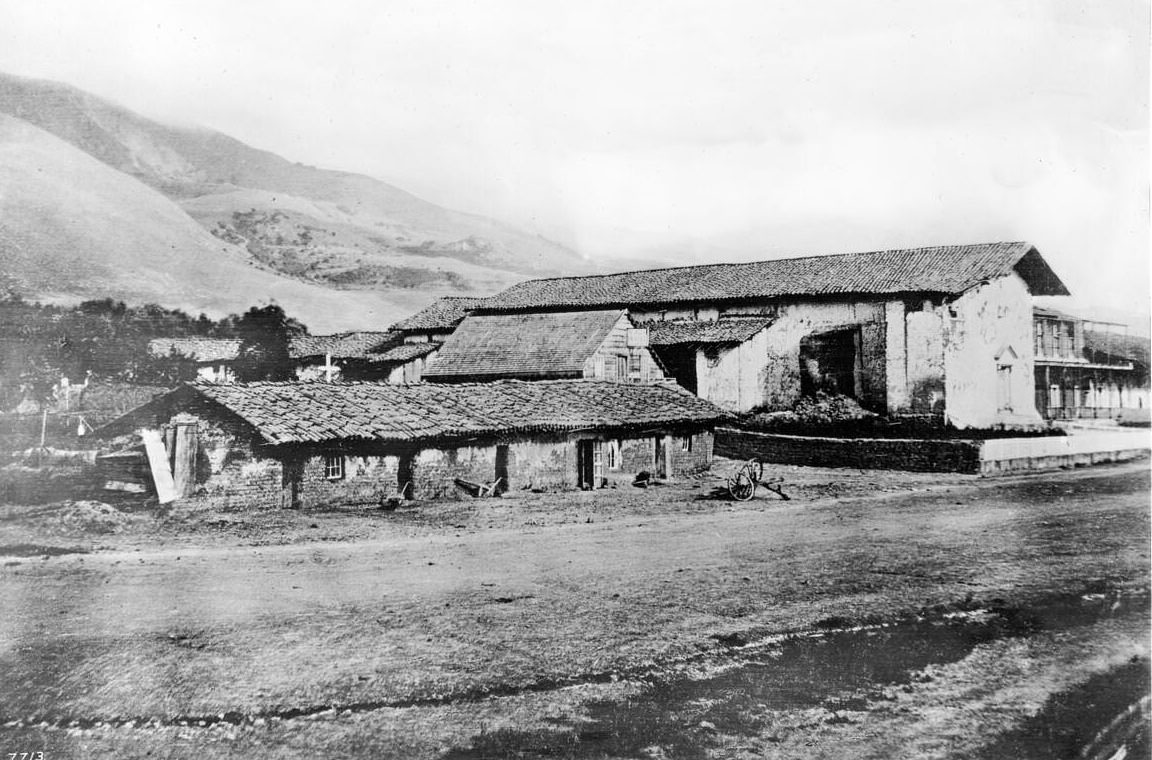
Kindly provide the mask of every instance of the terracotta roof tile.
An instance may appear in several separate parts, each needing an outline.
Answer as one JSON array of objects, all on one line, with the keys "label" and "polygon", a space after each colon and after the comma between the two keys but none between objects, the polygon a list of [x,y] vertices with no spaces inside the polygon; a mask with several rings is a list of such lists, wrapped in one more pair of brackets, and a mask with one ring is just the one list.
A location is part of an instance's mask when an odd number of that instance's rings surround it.
[{"label": "terracotta roof tile", "polygon": [[487,299],[481,298],[448,296],[440,298],[424,309],[409,317],[393,325],[391,329],[404,332],[415,332],[436,331],[449,332],[466,317],[470,311],[476,308]]},{"label": "terracotta roof tile", "polygon": [[266,441],[273,444],[333,442],[343,440],[373,440],[396,442],[515,432],[642,428],[647,426],[717,422],[727,416],[720,409],[671,383],[641,384],[594,380],[519,381],[504,380],[486,383],[392,385],[381,383],[261,383],[222,385],[201,383],[185,386],[169,394],[197,393],[215,402],[251,424]]},{"label": "terracotta roof tile", "polygon": [[331,335],[307,335],[295,337],[291,341],[289,350],[291,358],[305,358],[330,354],[335,358],[369,358],[389,344],[398,341],[401,336],[396,332],[358,331]]},{"label": "terracotta roof tile", "polygon": [[607,275],[532,280],[515,285],[485,300],[478,310],[491,312],[548,309],[630,306],[856,294],[961,293],[982,282],[1017,271],[1028,283],[1034,295],[1068,295],[1068,290],[1028,242],[1001,242],[796,258],[647,270]]},{"label": "terracotta roof tile", "polygon": [[648,328],[651,345],[702,344],[733,344],[743,343],[771,324],[773,320],[766,318],[726,318],[721,320],[705,321],[658,321],[646,323],[642,326]]}]

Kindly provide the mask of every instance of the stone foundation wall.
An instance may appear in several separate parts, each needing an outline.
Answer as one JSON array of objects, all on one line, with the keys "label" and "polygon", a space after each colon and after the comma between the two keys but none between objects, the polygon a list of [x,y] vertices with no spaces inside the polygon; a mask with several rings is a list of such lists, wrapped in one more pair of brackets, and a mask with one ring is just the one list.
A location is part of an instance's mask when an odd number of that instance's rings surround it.
[{"label": "stone foundation wall", "polygon": [[756,458],[761,461],[808,466],[911,470],[915,471],[976,473],[981,471],[980,442],[957,440],[859,439],[824,438],[770,434],[724,428],[719,428],[716,433],[715,454],[734,459]]}]

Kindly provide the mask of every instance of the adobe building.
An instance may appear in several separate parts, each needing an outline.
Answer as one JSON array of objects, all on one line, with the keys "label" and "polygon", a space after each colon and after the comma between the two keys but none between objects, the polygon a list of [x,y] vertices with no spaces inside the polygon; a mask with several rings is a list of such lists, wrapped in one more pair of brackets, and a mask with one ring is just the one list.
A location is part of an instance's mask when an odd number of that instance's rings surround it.
[{"label": "adobe building", "polygon": [[680,384],[727,410],[789,409],[802,395],[820,390],[851,396],[873,411],[891,414],[936,414],[960,428],[1042,423],[1036,408],[1032,297],[1069,294],[1035,247],[1025,241],[939,247],[647,270],[608,275],[530,280],[475,304],[470,314],[511,316],[624,308],[637,326],[649,328],[652,351]]},{"label": "adobe building", "polygon": [[[414,345],[403,342],[403,333],[390,331],[358,331],[329,335],[303,335],[292,338],[289,345],[289,354],[295,366],[296,378],[303,381],[326,380],[382,380],[393,383],[419,382],[427,360],[434,355],[440,344],[426,342]],[[167,357],[174,354],[192,358],[197,364],[197,380],[219,383],[236,383],[235,364],[239,356],[241,341],[237,339],[192,337],[188,338],[159,338],[149,341],[149,353],[155,357]]]},{"label": "adobe building", "polygon": [[98,437],[117,439],[123,448],[105,459],[125,473],[125,458],[144,460],[136,440],[163,442],[162,454],[153,453],[180,497],[201,494],[224,497],[235,507],[313,507],[331,505],[379,504],[388,498],[458,498],[465,494],[459,482],[496,485],[498,490],[599,488],[630,483],[641,470],[662,479],[707,469],[711,464],[714,427],[728,415],[672,383],[628,383],[600,380],[496,381],[485,383],[392,385],[384,383],[270,382],[225,385],[202,383],[185,385],[130,412],[96,431]]}]

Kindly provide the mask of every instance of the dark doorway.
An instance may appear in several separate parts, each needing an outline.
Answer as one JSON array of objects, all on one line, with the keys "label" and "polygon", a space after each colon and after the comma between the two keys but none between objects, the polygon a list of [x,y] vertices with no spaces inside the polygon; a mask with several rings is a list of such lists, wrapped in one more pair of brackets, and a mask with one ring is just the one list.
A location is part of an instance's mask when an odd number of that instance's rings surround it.
[{"label": "dark doorway", "polygon": [[397,485],[398,493],[401,498],[411,499],[415,499],[415,486],[413,480],[414,474],[413,457],[410,453],[399,457],[397,476]]},{"label": "dark doorway", "polygon": [[658,347],[654,350],[661,362],[677,383],[693,394],[698,393],[698,385],[696,365],[697,349],[696,345],[675,345]]},{"label": "dark doorway", "polygon": [[669,478],[668,465],[668,457],[667,438],[663,436],[657,436],[654,440],[654,473],[655,477],[665,479]]},{"label": "dark doorway", "polygon": [[495,478],[499,481],[495,489],[495,493],[500,494],[504,493],[509,490],[510,486],[509,473],[509,459],[510,453],[508,445],[497,445],[495,456]]},{"label": "dark doorway", "polygon": [[597,440],[582,440],[578,442],[577,457],[577,477],[579,487],[585,490],[593,489],[602,487],[604,480],[602,442]]},{"label": "dark doorway", "polygon": [[809,335],[800,341],[800,367],[801,394],[814,395],[818,391],[830,394],[847,396],[859,399],[862,394],[862,371],[860,355],[860,330],[853,328]]}]

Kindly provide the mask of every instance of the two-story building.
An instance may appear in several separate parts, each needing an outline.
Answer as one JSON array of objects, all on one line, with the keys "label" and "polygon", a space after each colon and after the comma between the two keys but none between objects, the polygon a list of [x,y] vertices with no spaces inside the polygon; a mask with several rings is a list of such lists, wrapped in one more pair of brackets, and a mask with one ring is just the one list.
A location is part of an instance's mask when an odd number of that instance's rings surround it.
[{"label": "two-story building", "polygon": [[1047,307],[1037,307],[1033,310],[1035,371],[1035,394],[1037,410],[1047,419],[1112,419],[1146,412],[1149,401],[1149,374],[1147,341],[1129,335],[1126,325],[1088,320]]}]

